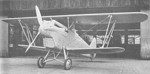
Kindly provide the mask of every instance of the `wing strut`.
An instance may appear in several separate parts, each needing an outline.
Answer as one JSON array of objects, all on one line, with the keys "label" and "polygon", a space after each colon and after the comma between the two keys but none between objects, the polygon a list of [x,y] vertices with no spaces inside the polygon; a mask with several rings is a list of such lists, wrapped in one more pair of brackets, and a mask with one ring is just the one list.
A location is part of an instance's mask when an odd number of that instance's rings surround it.
[{"label": "wing strut", "polygon": [[[110,41],[115,27],[116,21],[117,20],[114,21],[112,26],[110,27],[110,24],[112,19],[112,15],[108,16],[110,17],[106,31],[104,40],[102,46],[103,49],[107,43],[107,46],[105,47],[108,47]],[[109,30],[110,29],[110,32]]]},{"label": "wing strut", "polygon": [[70,18],[68,17],[67,17],[68,28],[70,27],[70,23],[69,25],[70,22]]},{"label": "wing strut", "polygon": [[107,27],[104,39],[102,47],[103,48],[106,42],[107,37],[106,39],[110,25],[112,17],[112,15],[110,15],[109,18],[108,26]]},{"label": "wing strut", "polygon": [[112,33],[113,34],[116,22],[116,20],[113,24],[113,25],[108,35],[108,39],[107,48],[112,37]]},{"label": "wing strut", "polygon": [[[28,43],[30,44],[33,39],[33,37],[30,30],[29,31],[29,27],[27,26],[28,25],[24,23],[20,20],[18,20],[19,23],[25,36]],[[35,45],[35,43],[32,44]],[[25,27],[25,28],[24,29],[24,27]]]}]

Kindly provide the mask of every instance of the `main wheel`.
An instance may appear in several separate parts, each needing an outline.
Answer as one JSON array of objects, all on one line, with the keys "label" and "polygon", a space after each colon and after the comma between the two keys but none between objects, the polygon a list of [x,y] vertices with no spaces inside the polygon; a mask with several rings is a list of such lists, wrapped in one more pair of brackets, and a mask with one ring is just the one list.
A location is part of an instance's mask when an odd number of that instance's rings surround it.
[{"label": "main wheel", "polygon": [[39,68],[43,68],[44,67],[46,63],[44,61],[44,57],[39,57],[38,61],[37,59],[37,64]]},{"label": "main wheel", "polygon": [[71,69],[72,65],[72,60],[69,58],[65,60],[64,65],[64,69],[67,70]]}]

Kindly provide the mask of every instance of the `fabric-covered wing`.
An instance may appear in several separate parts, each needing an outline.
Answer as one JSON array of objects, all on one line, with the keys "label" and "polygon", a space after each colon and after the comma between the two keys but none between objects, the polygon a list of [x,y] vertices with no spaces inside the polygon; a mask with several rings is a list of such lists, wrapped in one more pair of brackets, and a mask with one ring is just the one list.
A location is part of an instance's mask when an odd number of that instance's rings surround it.
[{"label": "fabric-covered wing", "polygon": [[28,25],[39,25],[36,17],[21,17],[19,18],[7,18],[3,20],[3,21],[8,23],[12,25],[19,26],[20,25],[19,20],[22,21],[20,22]]},{"label": "fabric-covered wing", "polygon": [[104,48],[69,48],[66,50],[70,52],[68,53],[82,54],[90,54],[94,53],[101,54],[109,54],[116,53],[120,53],[125,51],[125,49],[121,47],[106,47]]},{"label": "fabric-covered wing", "polygon": [[[107,24],[108,22],[108,20],[107,20],[102,23],[99,22],[103,20],[110,15],[112,15],[112,21],[115,20],[116,20],[116,23],[132,23],[141,22],[147,19],[148,17],[148,15],[142,12],[121,12],[119,13],[100,13],[84,14],[80,14],[64,15],[58,15],[46,16],[42,16],[42,19],[45,20],[50,20],[50,18],[57,19],[55,20],[60,20],[65,18],[68,17],[74,21],[75,22],[81,24],[86,24],[90,25],[95,24]],[[7,18],[2,20],[4,21],[11,24],[15,25],[19,25],[18,19],[19,20],[20,20],[24,23],[28,24],[29,25],[39,25],[37,21],[37,18],[35,17],[21,17],[17,18]]]},{"label": "fabric-covered wing", "polygon": [[[31,46],[30,48],[31,50],[44,51],[48,51],[49,49],[45,47],[37,46]],[[24,48],[27,48],[29,46],[27,45],[17,45]]]},{"label": "fabric-covered wing", "polygon": [[[116,23],[134,23],[141,22],[145,21],[148,17],[148,15],[142,12],[121,12],[119,13],[100,13],[97,15],[92,15],[82,16],[78,16],[76,17],[76,21],[80,24],[86,24],[84,25],[88,24],[92,25],[99,24],[108,24],[109,20],[109,18],[107,18],[110,14],[112,17],[111,22],[109,23],[114,23],[112,22],[116,21]],[[106,19],[105,20],[105,21],[102,20]]]}]

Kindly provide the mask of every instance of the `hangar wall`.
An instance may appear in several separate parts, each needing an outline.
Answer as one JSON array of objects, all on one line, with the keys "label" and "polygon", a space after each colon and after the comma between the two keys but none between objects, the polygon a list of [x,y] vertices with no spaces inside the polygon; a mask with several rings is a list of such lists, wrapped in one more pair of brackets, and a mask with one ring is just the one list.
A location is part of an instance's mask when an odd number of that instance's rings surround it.
[{"label": "hangar wall", "polygon": [[141,57],[144,58],[150,58],[150,10],[144,10],[146,11],[141,11],[147,13],[148,15],[148,19],[145,21],[141,23]]},{"label": "hangar wall", "polygon": [[72,8],[90,8],[105,7],[118,7],[131,6],[138,5],[140,2],[140,0],[8,0],[10,3],[9,7],[8,5],[4,5],[6,6],[7,9],[7,7],[11,10],[34,10],[34,6],[37,5],[38,5],[40,9],[44,10],[51,9],[60,9],[64,8],[62,9],[66,8],[64,9],[69,8],[69,9]]}]

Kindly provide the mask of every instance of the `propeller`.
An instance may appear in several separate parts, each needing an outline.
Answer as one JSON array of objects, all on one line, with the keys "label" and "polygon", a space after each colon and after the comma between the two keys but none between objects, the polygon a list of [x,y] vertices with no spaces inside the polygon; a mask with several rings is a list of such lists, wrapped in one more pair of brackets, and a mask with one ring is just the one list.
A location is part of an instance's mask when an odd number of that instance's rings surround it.
[{"label": "propeller", "polygon": [[[36,14],[38,22],[40,26],[39,27],[42,25],[43,21],[42,22],[42,17],[39,9],[38,6],[35,6]],[[40,32],[39,30],[37,34],[31,43],[29,45],[25,52],[26,53],[30,48],[39,35],[40,33]]]},{"label": "propeller", "polygon": [[35,6],[37,19],[39,24],[40,24],[41,27],[43,20],[42,22],[42,17],[39,9],[38,6]]}]

